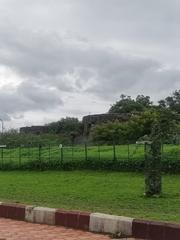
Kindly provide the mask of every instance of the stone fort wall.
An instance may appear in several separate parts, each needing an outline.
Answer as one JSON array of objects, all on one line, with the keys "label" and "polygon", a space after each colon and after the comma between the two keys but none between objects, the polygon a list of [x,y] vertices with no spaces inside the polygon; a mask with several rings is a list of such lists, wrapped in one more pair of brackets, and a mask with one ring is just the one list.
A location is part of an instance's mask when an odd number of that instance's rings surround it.
[{"label": "stone fort wall", "polygon": [[[131,114],[111,114],[105,113],[103,114],[99,114],[84,116],[82,120],[84,127],[84,135],[88,135],[90,131],[91,128],[97,124],[104,123],[109,121],[113,121],[117,120],[122,122],[123,121],[128,121],[131,116]],[[29,127],[24,127],[20,128],[20,133],[27,133],[37,134],[48,133],[49,131],[48,127],[46,126],[33,126]]]},{"label": "stone fort wall", "polygon": [[88,135],[91,128],[92,127],[97,124],[102,123],[108,122],[109,121],[113,121],[117,120],[122,122],[125,121],[129,120],[129,119],[131,116],[131,114],[125,114],[127,113],[121,114],[110,114],[106,113],[104,114],[100,114],[84,116],[83,118],[84,132],[85,135]]},{"label": "stone fort wall", "polygon": [[20,128],[20,133],[24,133],[28,134],[29,133],[34,134],[38,134],[36,135],[44,133],[48,133],[48,127],[46,126],[32,126],[30,127],[24,127]]}]

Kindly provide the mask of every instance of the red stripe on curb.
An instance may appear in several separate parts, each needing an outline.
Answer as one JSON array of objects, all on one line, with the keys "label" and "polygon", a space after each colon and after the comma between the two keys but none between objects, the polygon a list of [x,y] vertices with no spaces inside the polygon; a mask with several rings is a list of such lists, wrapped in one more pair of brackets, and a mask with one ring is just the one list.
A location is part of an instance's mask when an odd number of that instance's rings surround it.
[{"label": "red stripe on curb", "polygon": [[148,237],[149,227],[147,221],[139,220],[135,219],[134,221],[133,219],[132,228],[132,233],[133,237],[139,238],[143,238],[147,239]]},{"label": "red stripe on curb", "polygon": [[[135,219],[132,223],[132,236],[140,239],[163,240],[180,240],[180,224],[174,224],[162,222],[150,221],[141,220]],[[90,213],[79,212],[75,211],[67,211],[58,209],[60,210],[55,210],[55,214],[53,216],[53,225],[55,217],[55,225],[57,225],[84,230],[89,230],[90,220]],[[29,207],[22,204],[10,203],[0,203],[0,217],[15,219],[24,221],[26,213],[25,209]],[[44,212],[46,212],[47,208],[42,208],[42,216]],[[35,208],[32,208],[32,212]],[[118,216],[114,216],[115,218]]]},{"label": "red stripe on curb", "polygon": [[165,236],[165,228],[163,223],[157,222],[150,222],[149,227],[149,235],[148,235],[150,239],[157,240],[163,239],[161,240],[163,240]]},{"label": "red stripe on curb", "polygon": [[67,219],[67,226],[65,227],[76,228],[74,229],[78,228],[79,216],[79,212],[75,212],[71,211],[73,212],[68,212],[66,213]]},{"label": "red stripe on curb", "polygon": [[0,206],[0,217],[8,218],[12,219],[21,220],[25,220],[25,205],[19,204],[2,203]]},{"label": "red stripe on curb", "polygon": [[165,226],[165,238],[163,239],[168,240],[180,240],[180,225],[178,224],[168,224],[168,222]]},{"label": "red stripe on curb", "polygon": [[140,238],[142,238],[154,240],[180,240],[180,225],[176,224],[169,224],[164,222],[148,221],[134,219],[132,226],[132,231],[133,237]]},{"label": "red stripe on curb", "polygon": [[79,216],[78,229],[87,230],[89,230],[90,217],[90,213],[82,213],[80,212]]},{"label": "red stripe on curb", "polygon": [[81,212],[71,211],[57,210],[55,214],[55,225],[58,225],[73,228],[84,230],[89,230],[90,213],[85,213]]},{"label": "red stripe on curb", "polygon": [[66,227],[67,225],[67,212],[63,210],[57,210],[55,213],[55,225],[63,226]]}]

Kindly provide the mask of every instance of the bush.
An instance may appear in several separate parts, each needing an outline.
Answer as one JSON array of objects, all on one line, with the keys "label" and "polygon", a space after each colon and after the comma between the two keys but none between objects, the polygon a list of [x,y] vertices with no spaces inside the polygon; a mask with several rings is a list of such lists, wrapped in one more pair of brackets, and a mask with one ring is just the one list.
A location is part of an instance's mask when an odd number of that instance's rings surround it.
[{"label": "bush", "polygon": [[[108,170],[112,171],[129,172],[144,172],[145,164],[144,160],[140,159],[126,160],[120,160],[116,161],[112,160],[106,161],[108,160],[102,160],[100,161],[96,159],[91,158],[86,161],[84,160],[78,161],[72,160],[74,161],[69,161],[61,162],[57,160],[45,161],[41,160],[34,160],[24,163],[20,165],[7,163],[0,167],[1,170],[70,170],[68,171],[75,170],[80,170],[84,169],[91,170]],[[164,159],[162,162],[162,173],[176,174],[180,173],[180,160]]]}]

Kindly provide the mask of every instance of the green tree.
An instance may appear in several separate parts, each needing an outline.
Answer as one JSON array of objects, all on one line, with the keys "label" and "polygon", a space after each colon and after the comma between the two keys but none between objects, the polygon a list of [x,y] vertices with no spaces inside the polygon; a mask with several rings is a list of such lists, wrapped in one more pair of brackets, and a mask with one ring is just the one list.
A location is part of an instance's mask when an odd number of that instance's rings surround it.
[{"label": "green tree", "polygon": [[127,135],[127,130],[125,126],[126,125],[119,122],[120,121],[117,121],[113,122],[109,122],[101,124],[96,125],[91,133],[92,137],[92,139],[96,142],[104,143],[108,143],[112,144],[114,142],[116,143],[125,142],[127,138],[126,133]]},{"label": "green tree", "polygon": [[180,113],[180,90],[177,90],[173,92],[171,96],[166,97],[165,99],[159,101],[159,106],[160,106],[164,108],[170,109],[170,110],[175,112]]},{"label": "green tree", "polygon": [[158,112],[157,112],[153,110],[147,110],[138,115],[133,115],[128,122],[118,122],[120,121],[111,122],[100,124],[95,126],[92,132],[92,137],[94,141],[96,141],[110,143],[114,142],[119,143],[135,142],[136,141],[140,138],[145,135],[150,135],[153,122],[158,118]]},{"label": "green tree", "polygon": [[139,95],[137,96],[135,100],[130,97],[131,96],[121,95],[120,98],[121,99],[114,104],[113,104],[109,110],[109,113],[120,113],[118,114],[124,113],[128,113],[143,112],[144,110],[152,105],[152,103],[149,96]]},{"label": "green tree", "polygon": [[61,143],[66,144],[70,144],[71,142],[69,137],[62,134],[43,133],[38,135],[29,133],[20,133],[16,130],[12,129],[8,131],[7,131],[0,135],[0,142],[1,144],[5,144],[8,146],[14,146],[12,147],[23,145],[25,146],[30,145],[36,146],[40,144],[43,145],[47,145],[51,144],[51,145],[55,144],[56,145]]},{"label": "green tree", "polygon": [[59,121],[55,122],[53,122],[47,125],[50,131],[50,132],[58,134],[59,133],[67,134],[71,134],[72,132],[77,135],[81,133],[82,133],[82,122],[80,122],[77,118],[65,117],[67,118],[63,118]]},{"label": "green tree", "polygon": [[150,97],[149,96],[139,95],[136,97],[136,103],[138,103],[142,105],[142,106],[147,108],[151,106],[153,103],[154,102],[150,101]]}]

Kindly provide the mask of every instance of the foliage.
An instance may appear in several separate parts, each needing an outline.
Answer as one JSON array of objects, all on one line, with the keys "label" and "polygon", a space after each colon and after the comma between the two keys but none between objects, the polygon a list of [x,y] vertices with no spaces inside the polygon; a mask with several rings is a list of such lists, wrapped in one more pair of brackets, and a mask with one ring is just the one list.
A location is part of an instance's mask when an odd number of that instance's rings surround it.
[{"label": "foliage", "polygon": [[163,142],[165,142],[172,141],[172,137],[176,134],[179,133],[179,126],[180,128],[179,122],[176,118],[176,114],[169,109],[165,109],[161,108],[159,109],[158,110],[158,119],[157,117],[156,122],[158,122],[161,132],[161,138]]},{"label": "foliage", "polygon": [[59,121],[55,122],[53,122],[47,125],[49,129],[49,131],[56,134],[60,133],[65,134],[71,134],[73,131],[73,133],[78,135],[78,134],[82,133],[82,124],[77,118],[65,117],[67,118],[63,118]]},{"label": "foliage", "polygon": [[162,106],[160,107],[171,109],[169,110],[173,111],[177,113],[180,113],[180,90],[175,90],[177,91],[174,91],[172,95],[167,97],[164,99],[159,101],[159,106]]},{"label": "foliage", "polygon": [[158,112],[151,109],[152,110],[147,110],[138,115],[135,115],[131,117],[129,121],[125,122],[118,122],[120,121],[111,122],[100,124],[95,126],[92,132],[92,137],[95,142],[112,143],[113,141],[116,143],[121,143],[134,142],[138,140],[141,137],[145,135],[149,135],[151,131],[151,128],[153,123],[159,116],[158,117]]},{"label": "foliage", "polygon": [[150,137],[151,142],[149,143],[145,143],[145,190],[145,194],[147,197],[156,196],[161,194],[161,152],[162,138],[162,134],[161,130],[160,125],[157,121],[156,123],[154,123]]},{"label": "foliage", "polygon": [[[163,136],[161,136],[164,142],[171,142],[176,140],[180,134],[180,116],[178,115],[180,112],[180,90],[176,90],[172,95],[167,97],[163,100],[160,100],[158,105],[154,105],[150,100],[150,96],[138,95],[135,100],[129,96],[121,95],[120,100],[111,106],[109,113],[131,113],[132,116],[127,123],[122,123],[124,122],[111,124],[103,125],[102,128],[99,125],[94,131],[93,135],[95,140],[105,140],[105,135],[107,138],[107,142],[113,139],[112,132],[116,132],[114,135],[118,135],[122,142],[123,141],[135,141],[139,138],[141,138],[145,135],[149,136],[153,122],[158,122],[160,126],[161,130]],[[110,129],[109,132],[106,127]],[[119,136],[118,132],[121,133]]]},{"label": "foliage", "polygon": [[[16,148],[15,147],[11,148],[0,149],[0,169],[7,170],[21,169],[34,170],[60,169],[65,170],[83,169],[104,170],[126,171],[139,172],[143,172],[145,166],[144,155],[144,145],[116,145],[115,148],[112,146],[87,146],[87,153],[85,150],[85,146],[69,147],[63,147],[62,149],[57,146],[51,146],[47,145],[45,146],[33,146],[35,147],[27,146],[28,147],[23,146]],[[180,173],[180,163],[179,159],[180,153],[180,146],[165,145],[163,149],[163,158],[162,171],[169,173]],[[114,153],[114,148],[115,150],[115,156]]]},{"label": "foliage", "polygon": [[138,103],[145,108],[150,108],[148,107],[152,106],[153,102],[150,100],[150,96],[138,95],[136,98],[136,103]]},{"label": "foliage", "polygon": [[[38,160],[34,160],[27,162],[21,164],[21,165],[8,163],[4,164],[3,167],[4,168],[0,167],[1,170],[46,170],[63,170],[67,171],[78,170],[105,170],[109,171],[130,172],[144,172],[145,167],[145,163],[144,160],[140,159],[128,160],[130,161],[124,160],[117,160],[119,161],[109,160],[110,161],[104,160],[98,161],[98,159],[93,158],[89,158],[88,161],[83,160],[77,161],[76,160],[61,162],[57,160],[51,161]],[[162,170],[163,173],[174,174],[179,174],[180,172],[180,162],[176,159],[164,159],[162,163],[163,163]]]},{"label": "foliage", "polygon": [[178,118],[176,114],[169,109],[158,107],[152,107],[147,109],[142,112],[137,114],[133,114],[129,120],[125,122],[116,121],[112,122],[103,123],[95,126],[91,132],[92,138],[95,142],[110,143],[114,142],[119,143],[135,142],[140,139],[141,139],[145,136],[150,136],[150,135],[154,122],[158,122],[161,129],[161,138],[164,143],[169,143],[176,142],[176,138],[180,135],[180,123]]},{"label": "foliage", "polygon": [[57,122],[53,122],[47,125],[49,129],[49,133],[42,133],[38,135],[29,133],[20,133],[16,130],[15,129],[11,129],[7,131],[0,135],[0,143],[3,144],[16,146],[23,145],[32,145],[39,144],[43,145],[54,144],[60,144],[60,143],[68,145],[73,143],[75,139],[75,138],[81,134],[82,134],[82,123],[76,118],[72,118],[66,117],[68,118],[63,118],[59,121]]},{"label": "foliage", "polygon": [[114,121],[116,122],[109,122],[96,125],[93,129],[92,133],[92,138],[94,142],[103,143],[107,143],[111,144],[114,140],[115,143],[119,143],[126,140],[124,139],[127,139],[127,132],[125,124],[120,123],[119,121]]},{"label": "foliage", "polygon": [[[129,96],[121,95],[121,99],[111,106],[109,113],[130,113],[130,118],[128,121],[124,122],[119,121],[103,123],[94,126],[91,130],[89,140],[95,142],[110,144],[115,143],[133,143],[140,139],[149,138],[152,126],[155,121],[159,122],[163,134],[162,139],[164,143],[176,143],[180,142],[180,115],[178,114],[180,109],[180,90],[174,92],[171,96],[159,102],[159,105],[154,105],[151,101],[149,96],[139,95],[134,99]],[[77,142],[82,143],[83,139],[83,123],[76,118],[67,117],[55,122],[47,124],[50,133],[37,135],[33,134],[19,134],[16,130],[11,130],[0,135],[0,143],[9,145],[46,144],[57,144],[61,143],[67,145],[77,143]]]},{"label": "foliage", "polygon": [[152,103],[149,96],[140,95],[139,94],[135,100],[130,97],[131,96],[121,95],[120,98],[121,99],[114,104],[113,104],[109,110],[109,113],[127,113],[140,112],[144,111],[147,107],[150,107]]},{"label": "foliage", "polygon": [[36,146],[40,144],[40,145],[59,144],[61,143],[66,145],[71,144],[71,141],[69,137],[65,135],[61,134],[54,134],[50,133],[37,135],[36,134],[18,133],[18,132],[14,130],[10,130],[10,131],[4,133],[0,135],[0,144],[4,144],[9,146],[13,146],[26,145],[24,146],[31,145],[36,145]]}]

